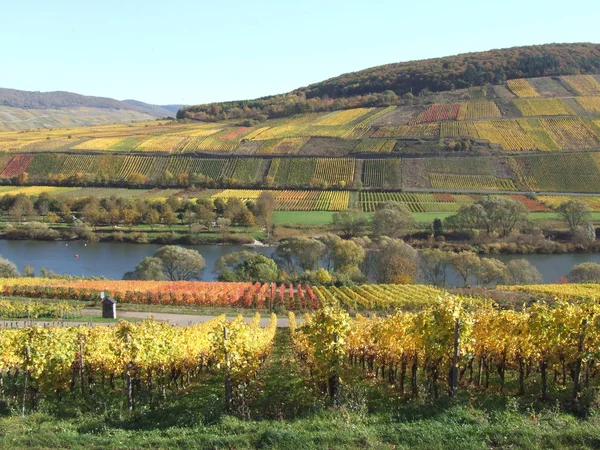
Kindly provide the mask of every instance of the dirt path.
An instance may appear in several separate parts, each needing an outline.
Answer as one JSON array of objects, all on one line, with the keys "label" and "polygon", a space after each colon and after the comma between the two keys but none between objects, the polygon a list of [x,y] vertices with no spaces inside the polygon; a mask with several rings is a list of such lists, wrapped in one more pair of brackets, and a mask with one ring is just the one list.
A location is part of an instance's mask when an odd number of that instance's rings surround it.
[{"label": "dirt path", "polygon": [[[117,311],[117,317],[126,318],[132,318],[145,319],[152,317],[159,321],[165,321],[171,324],[178,325],[188,325],[206,322],[217,316],[203,315],[194,315],[182,314],[162,313],[123,311]],[[90,309],[82,309],[82,315],[101,316],[101,311]],[[278,327],[289,327],[289,320],[286,318],[278,318]],[[260,324],[263,326],[267,326],[270,319],[268,316],[261,316]],[[245,317],[244,319],[247,323],[252,321],[252,317]]]}]

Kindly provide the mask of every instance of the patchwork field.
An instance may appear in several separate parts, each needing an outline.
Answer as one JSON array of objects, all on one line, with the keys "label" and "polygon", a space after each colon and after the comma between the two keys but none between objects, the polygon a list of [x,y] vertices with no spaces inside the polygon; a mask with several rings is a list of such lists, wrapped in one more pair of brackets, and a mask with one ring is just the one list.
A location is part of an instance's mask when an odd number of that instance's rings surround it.
[{"label": "patchwork field", "polygon": [[[180,188],[197,187],[227,189],[253,188],[304,189],[307,193],[289,199],[289,204],[303,211],[316,201],[326,211],[327,197],[316,197],[313,191],[334,188],[342,191],[371,190],[429,189],[452,192],[469,191],[503,191],[585,193],[600,192],[599,152],[600,148],[600,84],[596,77],[577,75],[508,80],[504,85],[422,95],[387,107],[373,106],[326,112],[314,112],[267,120],[179,121],[160,120],[67,129],[32,130],[0,133],[0,182],[23,185],[90,186]],[[431,200],[425,201],[407,201],[415,211],[447,210],[451,206]],[[333,201],[336,209],[346,200]],[[377,203],[369,198],[364,205]]]},{"label": "patchwork field", "polygon": [[[405,151],[404,140],[418,139],[433,142],[443,139],[467,138],[487,142],[495,151],[547,151],[600,149],[600,128],[594,120],[600,120],[600,83],[592,76],[570,76],[507,80],[506,85],[447,93],[431,94],[385,107],[354,108],[329,112],[309,113],[257,122],[233,120],[217,122],[182,122],[162,120],[81,128],[0,132],[0,151],[23,152],[98,152],[235,154],[240,155],[294,155],[328,157],[346,156],[353,153],[388,153]],[[328,145],[315,145],[312,139],[327,139]],[[0,125],[3,116],[0,108]]]},{"label": "patchwork field", "polygon": [[243,157],[223,158],[195,157],[182,155],[160,156],[121,154],[90,154],[50,153],[0,154],[0,180],[3,184],[70,186],[101,186],[147,188],[184,188],[194,187],[217,188],[303,188],[307,189],[392,190],[417,188],[447,191],[504,191],[586,193],[600,192],[600,152],[545,153],[541,154],[517,155],[512,157],[490,156],[412,158],[313,158],[309,157],[267,158]]}]

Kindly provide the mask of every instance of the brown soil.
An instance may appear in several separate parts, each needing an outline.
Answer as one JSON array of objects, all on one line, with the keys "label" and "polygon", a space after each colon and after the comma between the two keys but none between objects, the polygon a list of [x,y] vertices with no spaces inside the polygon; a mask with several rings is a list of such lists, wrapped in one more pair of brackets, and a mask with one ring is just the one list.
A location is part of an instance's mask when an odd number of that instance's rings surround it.
[{"label": "brown soil", "polygon": [[497,98],[501,100],[511,100],[517,98],[517,96],[512,93],[506,86],[502,85],[498,85],[492,87],[494,93]]},{"label": "brown soil", "polygon": [[300,149],[299,156],[335,157],[346,156],[350,153],[359,142],[355,140],[347,140],[335,138],[329,138],[313,137]]},{"label": "brown soil", "polygon": [[235,150],[233,152],[234,154],[245,155],[253,155],[257,152],[263,141],[245,141]]},{"label": "brown soil", "polygon": [[539,92],[541,96],[546,97],[568,97],[574,95],[563,87],[558,80],[548,77],[543,78],[533,78],[528,80],[531,85]]},{"label": "brown soil", "polygon": [[413,106],[398,106],[395,110],[391,112],[380,117],[371,123],[372,126],[394,126],[403,125],[407,124],[412,117],[419,111],[424,109],[423,107]]},{"label": "brown soil", "polygon": [[403,159],[401,165],[402,178],[401,183],[402,187],[419,188],[431,188],[431,185],[427,176],[427,160],[419,158],[410,158],[406,159]]}]

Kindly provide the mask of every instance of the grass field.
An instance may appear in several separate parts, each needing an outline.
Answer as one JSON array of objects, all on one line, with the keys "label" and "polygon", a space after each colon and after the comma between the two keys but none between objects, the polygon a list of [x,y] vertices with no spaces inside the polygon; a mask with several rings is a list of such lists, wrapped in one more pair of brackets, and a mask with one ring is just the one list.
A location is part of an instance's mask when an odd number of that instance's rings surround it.
[{"label": "grass field", "polygon": [[319,211],[279,211],[274,213],[274,223],[279,224],[313,225],[325,225],[330,224],[332,220],[333,212]]}]

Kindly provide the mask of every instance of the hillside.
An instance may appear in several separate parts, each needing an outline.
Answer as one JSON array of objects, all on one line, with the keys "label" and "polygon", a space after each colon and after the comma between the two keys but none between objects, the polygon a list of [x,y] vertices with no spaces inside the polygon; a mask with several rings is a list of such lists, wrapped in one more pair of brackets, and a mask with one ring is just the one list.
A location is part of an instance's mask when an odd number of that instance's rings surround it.
[{"label": "hillside", "polygon": [[[255,123],[240,119],[212,122],[166,120],[53,130],[0,133],[0,168],[0,183],[23,183],[43,185],[186,188],[251,189],[312,190],[304,193],[281,194],[295,201],[293,208],[312,208],[344,209],[352,205],[371,212],[378,202],[394,198],[406,203],[416,212],[450,211],[474,198],[446,195],[491,192],[504,192],[528,202],[521,194],[533,192],[598,194],[600,190],[600,75],[571,75],[512,79],[503,84],[422,94],[406,104],[299,114]],[[218,195],[255,199],[256,192],[228,192]],[[408,196],[395,197],[400,190],[414,193]],[[543,210],[547,205],[529,204],[531,208]]]},{"label": "hillside", "polygon": [[34,92],[0,88],[0,131],[12,131],[39,128],[45,129],[108,124],[123,122],[150,120],[174,115],[173,110],[133,100],[123,101],[102,97],[86,96],[68,92]]},{"label": "hillside", "polygon": [[436,92],[491,84],[498,85],[509,79],[580,74],[600,74],[600,44],[576,43],[518,47],[423,60],[384,65],[346,74],[284,94],[250,100],[216,103],[184,107],[178,114],[179,118],[195,118],[201,120],[219,120],[237,118],[283,117],[304,112],[333,110],[362,106],[386,106],[403,103],[401,97],[408,93],[416,95],[424,91]]}]

